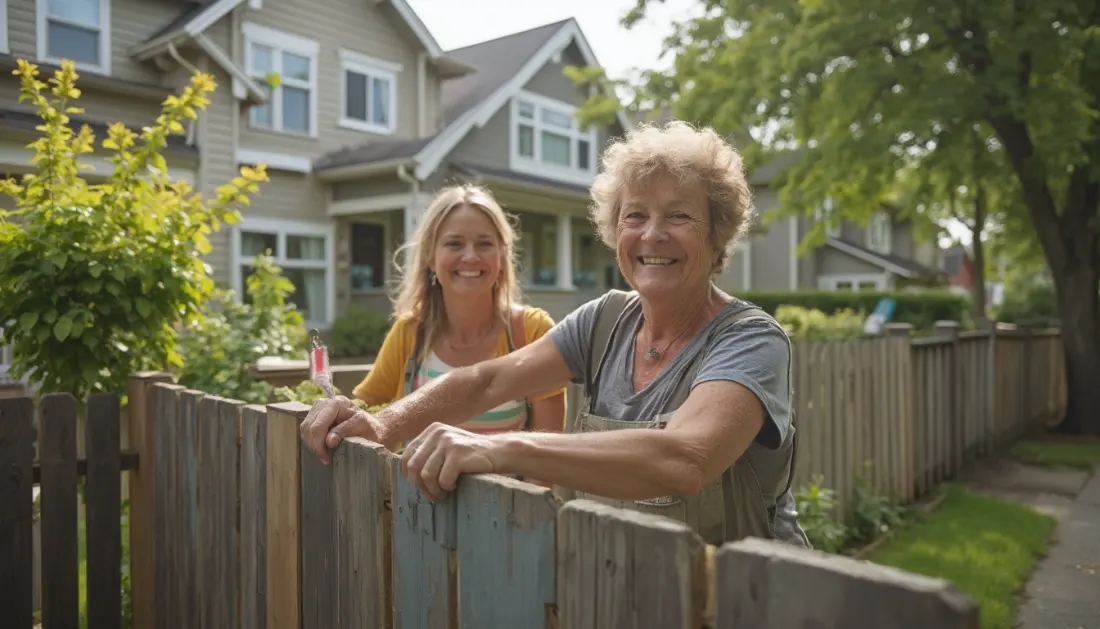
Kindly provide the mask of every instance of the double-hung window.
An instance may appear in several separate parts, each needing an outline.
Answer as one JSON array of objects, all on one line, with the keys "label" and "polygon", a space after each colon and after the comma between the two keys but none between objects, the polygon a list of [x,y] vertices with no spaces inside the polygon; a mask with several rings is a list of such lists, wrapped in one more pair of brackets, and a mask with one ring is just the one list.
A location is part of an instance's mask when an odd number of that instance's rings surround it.
[{"label": "double-hung window", "polygon": [[397,76],[402,66],[387,61],[376,59],[348,50],[341,50],[341,114],[340,125],[350,129],[385,135],[392,134],[396,128]]},{"label": "double-hung window", "polygon": [[[110,26],[110,0],[37,0],[37,57],[45,62],[59,63],[64,59],[72,60],[78,69],[105,74],[110,74],[111,31]],[[6,23],[5,34],[0,41],[6,38]]]},{"label": "double-hung window", "polygon": [[871,221],[868,227],[866,238],[868,248],[880,253],[889,254],[891,250],[892,240],[892,223],[889,215],[884,213],[878,213]]},{"label": "double-hung window", "polygon": [[[268,92],[268,103],[250,108],[250,125],[256,128],[315,137],[317,133],[318,44],[308,39],[249,23],[243,26],[247,72]],[[276,77],[275,82],[269,82],[268,77]]]},{"label": "double-hung window", "polygon": [[584,184],[589,183],[595,174],[597,136],[595,127],[581,129],[574,115],[576,107],[535,94],[521,93],[512,102],[512,137],[511,166],[513,170]]},{"label": "double-hung window", "polygon": [[325,327],[332,319],[334,305],[332,260],[333,231],[330,225],[267,218],[244,218],[236,231],[237,239],[234,245],[235,256],[234,287],[243,301],[247,301],[246,289],[254,258],[259,255],[269,255],[282,270],[284,276],[294,284],[295,292],[287,298],[296,305],[308,324],[313,327]]}]

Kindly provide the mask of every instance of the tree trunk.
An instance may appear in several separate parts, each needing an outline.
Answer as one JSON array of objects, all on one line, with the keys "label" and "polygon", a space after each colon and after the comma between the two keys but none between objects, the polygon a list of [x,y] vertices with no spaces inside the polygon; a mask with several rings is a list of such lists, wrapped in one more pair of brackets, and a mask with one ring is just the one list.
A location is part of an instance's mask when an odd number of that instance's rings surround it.
[{"label": "tree trunk", "polygon": [[987,217],[985,189],[979,180],[976,184],[976,192],[974,204],[974,221],[972,233],[972,259],[974,276],[973,297],[975,322],[984,322],[987,318],[986,283],[984,245],[982,238]]},{"label": "tree trunk", "polygon": [[1062,433],[1079,435],[1084,434],[1100,436],[1100,270],[1091,265],[1079,265],[1071,268],[1052,270],[1058,299],[1067,381],[1067,406],[1063,421],[1055,431]]}]

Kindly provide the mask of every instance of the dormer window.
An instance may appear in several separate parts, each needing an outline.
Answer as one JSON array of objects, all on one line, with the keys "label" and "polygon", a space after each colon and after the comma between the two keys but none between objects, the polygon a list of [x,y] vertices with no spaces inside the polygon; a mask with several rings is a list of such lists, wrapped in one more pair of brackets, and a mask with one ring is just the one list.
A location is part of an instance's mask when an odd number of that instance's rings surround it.
[{"label": "dormer window", "polygon": [[37,55],[40,60],[57,64],[63,59],[72,60],[78,69],[105,74],[110,74],[110,0],[37,0]]},{"label": "dormer window", "polygon": [[575,107],[537,95],[522,92],[513,100],[512,113],[511,169],[518,171],[587,185],[595,175],[597,136],[595,128],[581,129],[575,117]]},{"label": "dormer window", "polygon": [[884,213],[878,213],[871,221],[867,228],[866,243],[868,248],[883,254],[889,254],[891,249],[892,239],[892,222],[890,216]]}]

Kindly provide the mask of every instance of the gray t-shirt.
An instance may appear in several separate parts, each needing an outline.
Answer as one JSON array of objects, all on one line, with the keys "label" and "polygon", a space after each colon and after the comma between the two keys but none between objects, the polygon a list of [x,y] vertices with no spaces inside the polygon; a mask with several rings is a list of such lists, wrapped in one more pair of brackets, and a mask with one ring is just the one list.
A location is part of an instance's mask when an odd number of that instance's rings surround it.
[{"label": "gray t-shirt", "polygon": [[[795,429],[791,420],[790,352],[787,334],[774,319],[745,319],[720,331],[708,346],[708,339],[721,316],[717,317],[688,343],[643,391],[633,392],[634,343],[641,321],[641,308],[638,301],[627,306],[620,325],[610,343],[599,379],[594,414],[622,421],[650,422],[663,411],[679,381],[685,376],[691,357],[701,354],[692,387],[707,381],[726,380],[742,384],[761,400],[766,410],[765,425],[744,455],[757,476],[767,506],[776,505],[775,534],[777,538],[803,546],[809,545],[797,521],[795,502],[790,491],[778,496],[786,486],[786,469],[791,457]],[[550,334],[571,372],[575,383],[584,384],[591,335],[594,330],[597,313],[606,296],[587,302],[555,325]],[[738,310],[751,304],[734,298],[725,310]]]}]

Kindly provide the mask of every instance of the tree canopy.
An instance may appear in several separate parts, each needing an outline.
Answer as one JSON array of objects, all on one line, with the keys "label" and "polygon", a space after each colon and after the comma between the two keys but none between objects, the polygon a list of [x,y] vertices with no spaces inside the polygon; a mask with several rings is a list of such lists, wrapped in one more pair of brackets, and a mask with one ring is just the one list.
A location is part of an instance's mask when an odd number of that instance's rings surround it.
[{"label": "tree canopy", "polygon": [[[972,191],[980,180],[999,227],[1017,241],[1008,251],[1041,250],[1057,287],[1069,367],[1071,407],[1080,402],[1089,378],[1100,377],[1100,223],[1100,3],[1071,0],[895,0],[887,3],[873,0],[701,0],[701,16],[676,25],[665,46],[675,59],[669,71],[648,70],[635,85],[615,85],[633,111],[658,111],[670,106],[673,117],[710,126],[731,137],[756,139],[739,145],[751,170],[784,153],[793,153],[788,170],[771,184],[778,189],[782,212],[808,212],[829,197],[847,218],[862,221],[888,202],[913,215],[947,202],[955,174]],[[594,122],[616,106],[604,96],[595,96],[581,108],[581,116]],[[628,27],[644,16],[649,0],[639,0],[622,22]],[[599,69],[571,69],[575,80],[604,81]]]}]

